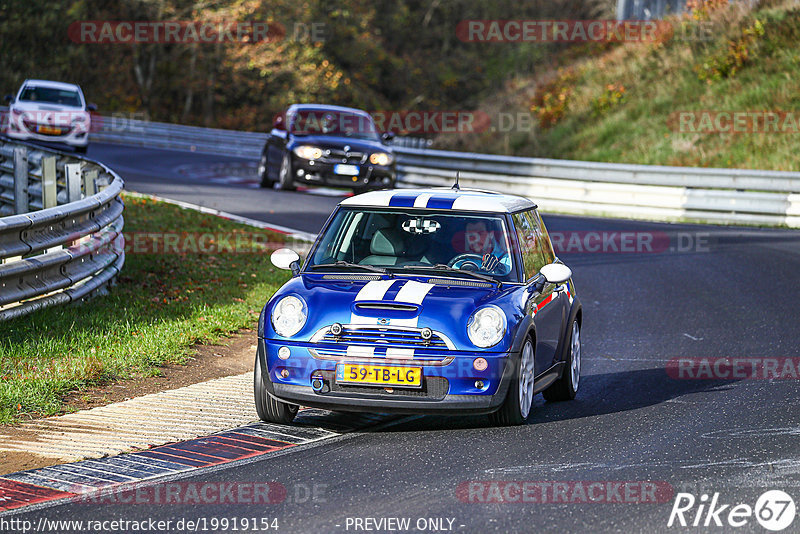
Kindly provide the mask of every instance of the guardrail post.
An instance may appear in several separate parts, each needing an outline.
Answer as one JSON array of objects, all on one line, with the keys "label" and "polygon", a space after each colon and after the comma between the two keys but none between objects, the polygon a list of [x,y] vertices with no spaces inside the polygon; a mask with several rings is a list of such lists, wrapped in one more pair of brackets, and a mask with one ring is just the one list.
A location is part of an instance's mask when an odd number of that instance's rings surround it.
[{"label": "guardrail post", "polygon": [[21,214],[29,212],[28,192],[29,178],[28,160],[27,155],[28,151],[27,147],[19,146],[14,148],[13,156],[14,172],[14,214]]},{"label": "guardrail post", "polygon": [[84,175],[84,193],[86,197],[93,196],[96,192],[96,180],[98,175],[98,171],[93,169],[85,172]]},{"label": "guardrail post", "polygon": [[67,202],[69,203],[77,201],[81,199],[82,187],[81,178],[82,180],[81,171],[82,166],[80,163],[64,164],[64,171],[67,189]]},{"label": "guardrail post", "polygon": [[42,203],[43,209],[57,206],[57,193],[56,170],[56,156],[42,157]]}]

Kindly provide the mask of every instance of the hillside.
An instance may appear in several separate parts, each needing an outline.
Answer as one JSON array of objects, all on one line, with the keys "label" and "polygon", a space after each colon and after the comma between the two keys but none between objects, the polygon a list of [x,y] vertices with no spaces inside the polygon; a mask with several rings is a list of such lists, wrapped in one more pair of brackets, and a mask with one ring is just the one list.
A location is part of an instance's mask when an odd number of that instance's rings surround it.
[{"label": "hillside", "polygon": [[631,163],[786,170],[800,170],[800,27],[800,8],[795,1],[762,1],[760,9],[752,11],[739,4],[730,5],[724,0],[702,1],[692,14],[668,20],[675,31],[656,42],[586,47],[584,55],[576,55],[574,48],[556,59],[557,69],[534,77],[520,77],[508,83],[503,91],[479,104],[478,108],[493,116],[500,112],[515,114],[532,112],[537,124],[531,131],[487,132],[478,135],[438,136],[436,146],[441,148],[555,158]]}]

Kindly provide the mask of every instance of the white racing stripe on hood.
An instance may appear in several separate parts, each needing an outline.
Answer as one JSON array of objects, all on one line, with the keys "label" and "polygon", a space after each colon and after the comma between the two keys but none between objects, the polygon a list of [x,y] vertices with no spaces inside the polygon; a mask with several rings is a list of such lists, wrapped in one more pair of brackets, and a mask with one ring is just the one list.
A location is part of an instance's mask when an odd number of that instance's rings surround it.
[{"label": "white racing stripe on hood", "polygon": [[396,302],[419,304],[421,304],[427,294],[434,286],[433,284],[423,283],[412,280],[410,280],[400,289],[395,299]]},{"label": "white racing stripe on hood", "polygon": [[389,279],[391,280],[377,280],[368,282],[359,292],[355,298],[356,301],[376,301],[383,300],[385,295],[396,280]]},{"label": "white racing stripe on hood", "polygon": [[423,208],[427,207],[428,200],[430,199],[432,195],[428,193],[423,193],[415,199],[413,207],[418,208]]}]

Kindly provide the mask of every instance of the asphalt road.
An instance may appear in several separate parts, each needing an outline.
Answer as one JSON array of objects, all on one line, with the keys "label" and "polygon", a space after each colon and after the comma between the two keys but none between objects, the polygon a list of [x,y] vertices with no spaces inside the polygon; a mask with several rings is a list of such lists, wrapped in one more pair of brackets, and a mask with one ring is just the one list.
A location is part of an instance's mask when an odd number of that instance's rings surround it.
[{"label": "asphalt road", "polygon": [[[739,529],[726,524],[731,506],[743,503],[753,506],[765,490],[783,490],[800,503],[800,382],[796,379],[674,379],[665,369],[672,358],[734,358],[800,357],[800,282],[800,231],[711,227],[558,216],[544,216],[551,232],[569,239],[573,232],[642,232],[670,239],[664,250],[620,253],[573,251],[560,254],[573,271],[584,309],[582,385],[576,401],[548,404],[539,395],[527,426],[492,429],[484,417],[410,417],[385,428],[357,433],[309,447],[213,471],[199,471],[181,482],[281,482],[289,492],[284,502],[266,505],[93,505],[69,503],[21,514],[21,518],[86,519],[277,518],[281,532],[358,532],[356,518],[411,518],[411,531],[434,523],[417,524],[418,518],[446,518],[442,530],[461,532],[564,532],[765,531],[753,516]],[[334,197],[260,190],[245,182],[211,183],[205,173],[175,170],[182,165],[202,166],[235,162],[232,158],[94,145],[89,154],[118,170],[130,189],[181,199],[314,233],[338,200]],[[470,481],[573,482],[570,491],[593,482],[653,482],[670,493],[658,502],[585,502],[578,493],[573,502],[471,503],[488,493],[460,494],[457,488]],[[698,527],[667,527],[677,491],[718,496],[718,503],[731,505],[719,516],[725,527],[703,527],[704,513]],[[698,505],[684,515],[691,526]],[[786,531],[799,531],[800,518]],[[307,495],[316,486],[317,496]]]}]

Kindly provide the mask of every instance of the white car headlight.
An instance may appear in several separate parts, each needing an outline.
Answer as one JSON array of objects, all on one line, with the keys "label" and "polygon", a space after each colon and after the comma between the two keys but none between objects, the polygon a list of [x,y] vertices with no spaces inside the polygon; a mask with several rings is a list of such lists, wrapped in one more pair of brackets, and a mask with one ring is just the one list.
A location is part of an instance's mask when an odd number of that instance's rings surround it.
[{"label": "white car headlight", "polygon": [[294,148],[294,153],[299,157],[305,159],[311,160],[315,160],[321,158],[323,154],[322,148],[311,146],[306,145],[302,145]]},{"label": "white car headlight", "polygon": [[369,159],[370,163],[375,165],[386,166],[391,164],[393,158],[390,154],[381,152],[378,152],[371,154]]},{"label": "white car headlight", "polygon": [[467,325],[468,335],[472,343],[477,346],[483,348],[487,348],[495,345],[500,342],[505,333],[507,323],[505,315],[500,308],[490,305],[477,309],[471,316]]},{"label": "white car headlight", "polygon": [[306,303],[300,298],[293,296],[287,296],[280,300],[273,309],[271,318],[273,327],[277,334],[284,337],[291,337],[301,330],[306,321],[307,315]]}]

